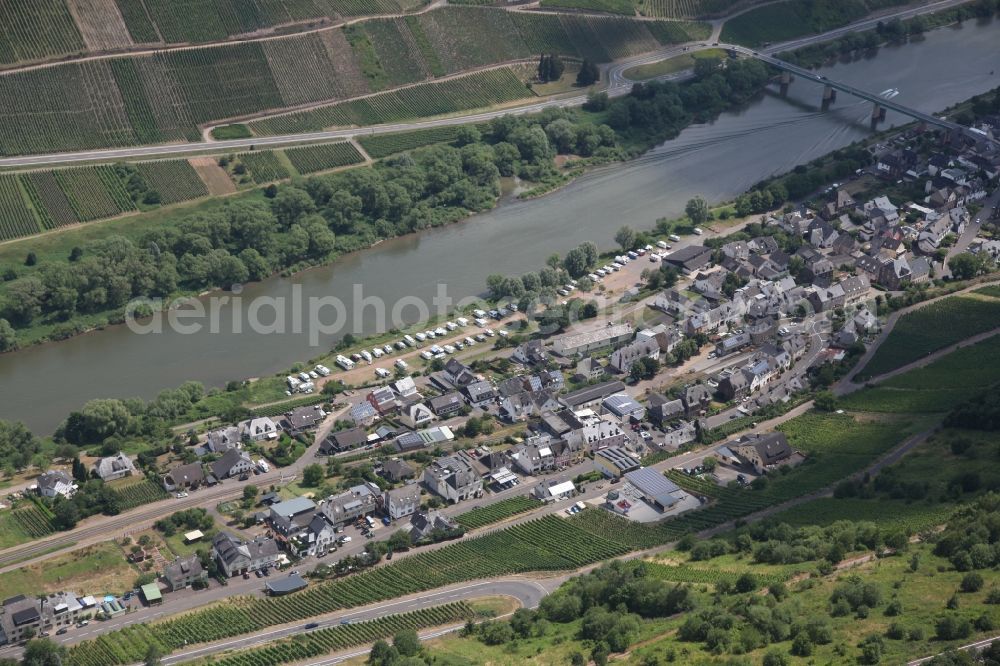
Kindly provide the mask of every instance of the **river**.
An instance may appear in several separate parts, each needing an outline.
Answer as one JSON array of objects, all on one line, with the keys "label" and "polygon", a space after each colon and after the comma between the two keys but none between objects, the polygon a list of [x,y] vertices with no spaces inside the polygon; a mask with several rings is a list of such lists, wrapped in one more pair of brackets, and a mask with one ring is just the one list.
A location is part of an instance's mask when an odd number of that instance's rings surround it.
[{"label": "river", "polygon": [[[298,284],[304,297],[335,295],[349,302],[353,284],[391,304],[405,297],[430,298],[440,284],[447,284],[450,297],[461,298],[483,292],[487,273],[516,274],[539,268],[550,253],[562,253],[586,239],[610,248],[615,230],[623,224],[648,229],[658,217],[681,215],[686,200],[699,194],[711,201],[729,200],[766,176],[780,173],[867,135],[870,104],[843,95],[827,113],[818,109],[821,93],[819,86],[798,80],[792,84],[786,100],[769,91],[742,111],[724,114],[713,123],[689,127],[678,137],[631,162],[595,170],[557,192],[533,201],[506,201],[492,211],[457,224],[390,241],[289,278],[275,278],[246,287],[241,295],[245,303],[258,296],[287,297]],[[96,397],[151,397],[161,390],[194,379],[215,387],[229,380],[280,372],[295,362],[317,356],[332,345],[333,336],[322,337],[320,347],[311,347],[308,334],[202,333],[186,335],[175,332],[140,335],[121,325],[67,340],[0,356],[0,419],[22,420],[37,433],[50,433],[71,410]],[[911,44],[882,48],[876,57],[826,67],[822,74],[873,92],[899,88],[898,102],[926,112],[936,111],[1000,85],[1000,21],[981,25],[968,20],[964,26],[939,29]],[[362,319],[363,331],[374,331],[374,312],[371,308]],[[891,113],[882,127],[907,120]],[[224,308],[222,322],[232,318]]]}]

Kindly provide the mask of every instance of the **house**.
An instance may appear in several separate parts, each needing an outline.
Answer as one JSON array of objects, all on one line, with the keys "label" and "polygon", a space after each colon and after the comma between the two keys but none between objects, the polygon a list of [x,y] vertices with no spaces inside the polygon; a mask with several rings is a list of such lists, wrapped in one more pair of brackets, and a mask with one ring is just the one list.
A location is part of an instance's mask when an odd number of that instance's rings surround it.
[{"label": "house", "polygon": [[660,426],[672,420],[685,416],[685,409],[682,400],[678,399],[672,399],[660,394],[651,394],[649,398],[649,408],[647,411],[648,418],[654,423]]},{"label": "house", "polygon": [[751,333],[746,331],[738,333],[724,337],[716,346],[716,354],[721,357],[738,351],[750,345],[752,342]]},{"label": "house", "polygon": [[420,396],[412,377],[403,377],[392,384],[393,391],[401,398],[421,397]]},{"label": "house", "polygon": [[688,417],[699,414],[706,410],[711,401],[712,396],[712,392],[711,388],[703,384],[695,384],[686,388],[683,393],[681,399]]},{"label": "house", "polygon": [[477,407],[487,404],[497,397],[497,393],[492,383],[484,380],[480,380],[465,385],[464,390],[467,399],[470,404]]},{"label": "house", "polygon": [[659,342],[654,338],[646,339],[637,340],[614,351],[611,355],[609,361],[609,367],[620,373],[629,373],[633,365],[642,358],[648,358],[659,361],[661,351]]},{"label": "house", "polygon": [[420,506],[420,487],[416,484],[410,484],[385,491],[382,496],[382,511],[394,521],[416,513]]},{"label": "house", "polygon": [[645,502],[662,512],[670,509],[686,496],[684,491],[660,472],[652,468],[644,467],[624,474],[624,480],[635,489]]},{"label": "house", "polygon": [[424,540],[432,538],[435,533],[449,533],[457,535],[461,534],[461,528],[454,520],[438,511],[430,511],[415,513],[411,519],[410,539],[413,544]]},{"label": "house", "polygon": [[639,460],[620,447],[609,447],[594,453],[594,464],[606,477],[614,479],[620,478],[626,473],[638,469],[641,465]]},{"label": "house", "polygon": [[677,268],[687,275],[704,267],[710,263],[712,255],[712,249],[699,245],[690,245],[679,249],[665,256],[662,261]]},{"label": "house", "polygon": [[70,497],[75,493],[78,488],[77,484],[73,480],[67,473],[61,470],[49,470],[39,475],[36,480],[36,487],[40,496],[52,498],[57,496]]},{"label": "house", "polygon": [[568,408],[573,410],[594,407],[598,405],[605,398],[611,395],[625,391],[626,387],[621,381],[613,380],[590,386],[563,395],[558,401]]},{"label": "house", "polygon": [[171,592],[183,589],[198,581],[204,581],[208,575],[201,563],[200,557],[195,553],[184,557],[178,557],[164,567],[162,577],[166,585],[166,589]]},{"label": "house", "polygon": [[609,447],[618,447],[626,445],[630,441],[628,435],[618,419],[610,415],[599,415],[589,409],[576,412],[575,415],[581,424],[581,428],[571,434],[575,437],[579,437],[584,445],[592,451],[603,449]]},{"label": "house", "polygon": [[740,400],[745,397],[750,393],[753,376],[747,369],[736,369],[728,376],[719,381],[718,392],[724,400],[729,401]]},{"label": "house", "polygon": [[284,414],[284,423],[290,434],[295,435],[312,429],[318,426],[326,416],[320,405],[299,407]]},{"label": "house", "polygon": [[397,483],[416,477],[416,469],[404,460],[393,459],[383,464],[383,474],[390,482]]},{"label": "house", "polygon": [[348,429],[339,431],[332,433],[325,438],[319,448],[319,453],[323,455],[331,455],[342,452],[352,450],[367,444],[368,439],[367,434],[365,429],[358,427]]},{"label": "house", "polygon": [[270,567],[278,562],[279,556],[278,545],[274,539],[261,536],[251,541],[244,541],[232,534],[221,530],[213,539],[212,546],[214,556],[224,574],[229,577]]},{"label": "house", "polygon": [[312,499],[301,496],[284,501],[272,504],[269,508],[268,520],[276,532],[285,536],[289,536],[297,532],[308,524],[312,519],[317,507]]},{"label": "house", "polygon": [[96,462],[93,468],[93,474],[106,482],[130,476],[136,472],[134,464],[130,458],[121,452],[113,456],[102,458]]},{"label": "house", "polygon": [[523,391],[502,399],[500,405],[498,414],[501,419],[512,423],[525,420],[530,417],[538,415],[543,412],[555,409],[560,405],[552,393],[546,390],[535,392]]},{"label": "house", "polygon": [[38,634],[45,624],[45,618],[43,617],[41,601],[36,597],[27,597],[23,595],[18,595],[4,600],[0,617],[0,628],[5,639],[4,643],[13,644],[18,643]]},{"label": "house", "polygon": [[241,422],[238,426],[241,440],[246,439],[255,442],[265,440],[273,440],[278,438],[279,434],[279,430],[276,424],[268,417],[258,417]]},{"label": "house", "polygon": [[171,492],[178,489],[196,489],[206,480],[204,471],[201,463],[196,462],[179,466],[169,471],[163,478],[163,483],[166,490]]},{"label": "house", "polygon": [[454,503],[467,499],[480,496],[483,490],[483,480],[466,459],[460,456],[454,455],[435,459],[424,471],[423,480],[428,489],[434,492],[448,501]]},{"label": "house", "polygon": [[397,412],[400,406],[397,401],[395,392],[389,386],[383,386],[375,389],[368,394],[366,398],[367,402],[377,411],[379,415],[384,415]]},{"label": "house", "polygon": [[238,426],[229,426],[208,432],[206,436],[206,447],[209,452],[216,453],[222,453],[231,448],[235,448],[241,446],[242,440],[242,435]]},{"label": "house", "polygon": [[455,391],[451,391],[442,395],[431,398],[428,402],[429,408],[439,417],[444,418],[462,410],[464,404],[460,394]]},{"label": "house", "polygon": [[816,312],[826,312],[843,306],[846,301],[846,297],[843,288],[840,284],[834,284],[829,287],[814,287],[810,289],[807,295],[807,299]]},{"label": "house", "polygon": [[553,342],[553,350],[558,354],[567,358],[627,342],[632,339],[634,332],[630,323],[610,325],[580,333],[567,334],[556,338]]},{"label": "house", "polygon": [[379,411],[366,400],[356,404],[350,410],[351,417],[357,427],[367,427],[372,425],[375,420],[379,418]]},{"label": "house", "polygon": [[779,432],[769,433],[770,434],[752,435],[746,435],[737,440],[727,443],[726,447],[735,454],[736,458],[741,464],[753,469],[756,473],[761,474],[785,462],[792,456],[793,452],[784,434]]},{"label": "house", "polygon": [[233,448],[226,451],[221,458],[211,464],[212,473],[215,478],[219,480],[252,472],[254,465],[249,453],[236,448]]},{"label": "house", "polygon": [[396,437],[393,444],[396,451],[400,453],[406,453],[418,450],[426,447],[428,443],[417,433],[412,431],[408,431],[401,434]]},{"label": "house", "polygon": [[590,356],[586,356],[577,363],[573,377],[574,381],[585,382],[601,378],[605,373],[605,367],[597,360]]},{"label": "house", "polygon": [[336,542],[337,536],[335,526],[331,524],[323,513],[317,512],[311,515],[311,520],[288,540],[288,546],[295,556],[300,557],[322,555],[330,551]]},{"label": "house", "polygon": [[322,502],[321,511],[334,526],[340,526],[354,521],[362,517],[374,514],[379,507],[381,492],[378,486],[371,482],[355,485],[340,494],[331,496]]},{"label": "house", "polygon": [[421,402],[416,402],[402,409],[402,415],[400,420],[407,426],[415,428],[420,427],[431,422],[436,418],[434,413],[428,406]]},{"label": "house", "polygon": [[695,440],[697,436],[697,430],[693,422],[689,421],[680,421],[666,431],[662,442],[662,446],[668,449],[674,450],[686,444]]},{"label": "house", "polygon": [[577,494],[577,489],[573,482],[563,477],[556,479],[546,479],[540,482],[532,489],[531,496],[543,502],[554,502],[573,497]]},{"label": "house", "polygon": [[628,394],[624,393],[620,393],[608,397],[602,402],[602,406],[617,417],[623,422],[629,419],[631,419],[637,422],[643,420],[645,416],[645,408]]},{"label": "house", "polygon": [[456,388],[462,388],[474,382],[478,381],[479,378],[474,374],[470,368],[454,358],[450,358],[446,363],[443,372],[446,379]]},{"label": "house", "polygon": [[535,476],[541,473],[553,470],[556,466],[555,457],[551,448],[546,438],[529,438],[529,440],[513,447],[510,452],[510,458],[515,467],[523,474],[530,476]]},{"label": "house", "polygon": [[548,353],[544,350],[542,340],[530,340],[516,347],[511,356],[511,360],[524,365],[540,365],[545,363],[548,359]]}]

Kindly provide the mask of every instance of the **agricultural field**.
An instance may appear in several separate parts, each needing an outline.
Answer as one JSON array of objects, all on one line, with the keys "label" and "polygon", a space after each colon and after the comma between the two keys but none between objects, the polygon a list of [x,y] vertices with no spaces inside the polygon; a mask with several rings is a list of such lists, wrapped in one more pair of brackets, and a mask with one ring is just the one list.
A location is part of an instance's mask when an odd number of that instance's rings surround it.
[{"label": "agricultural field", "polygon": [[791,509],[772,515],[771,520],[788,524],[797,527],[811,525],[824,526],[843,520],[872,522],[886,530],[900,530],[912,534],[934,527],[943,523],[954,509],[952,505],[911,502],[904,500],[880,499],[838,498],[829,497],[816,499],[799,505]]},{"label": "agricultural field", "polygon": [[821,3],[810,0],[789,0],[782,2],[761,6],[727,20],[721,34],[721,41],[753,47],[766,43],[783,41],[836,28],[862,18],[875,9],[904,4],[906,0],[855,0],[851,2],[829,2]]},{"label": "agricultural field", "polygon": [[631,0],[542,0],[541,6],[547,8],[563,8],[576,9],[594,12],[601,12],[631,16],[636,13],[636,9]]},{"label": "agricultural field", "polygon": [[411,629],[416,630],[440,626],[458,624],[476,617],[474,609],[464,601],[403,614],[389,615],[378,619],[321,629],[290,639],[281,640],[264,647],[212,658],[200,663],[221,666],[251,666],[258,664],[278,665],[329,654],[350,647],[368,644],[380,639],[389,639],[399,631]]},{"label": "agricultural field", "polygon": [[10,513],[11,521],[17,525],[20,531],[34,539],[46,536],[55,531],[52,522],[54,515],[48,508],[38,502],[28,501],[14,508]]},{"label": "agricultural field", "polygon": [[427,129],[396,133],[375,135],[360,137],[358,141],[366,152],[373,158],[377,159],[390,155],[411,150],[436,143],[453,142],[458,134],[460,126],[442,126]]},{"label": "agricultural field", "polygon": [[330,127],[379,124],[413,118],[437,115],[516,101],[532,95],[511,68],[500,68],[445,81],[430,83],[303,112],[280,116],[251,123],[254,134],[269,135],[321,130]]},{"label": "agricultural field", "polygon": [[239,163],[244,166],[255,183],[259,184],[286,179],[291,175],[281,162],[276,153],[268,151],[256,152],[243,153],[236,156]]},{"label": "agricultural field", "polygon": [[989,331],[997,327],[1000,320],[1000,299],[980,294],[971,295],[963,294],[948,297],[902,316],[866,366],[861,371],[858,376],[859,380],[881,375],[913,362],[929,354],[973,336]]},{"label": "agricultural field", "polygon": [[[651,560],[643,562],[650,577],[672,583],[688,583],[713,586],[722,582],[734,584],[741,575],[746,572],[746,564],[723,568],[717,560],[705,562],[671,563],[664,563]],[[763,585],[772,585],[787,581],[791,574],[771,572],[764,574],[755,568],[755,575],[759,583]]]},{"label": "agricultural field", "polygon": [[207,187],[193,167],[185,160],[171,160],[169,161],[147,162],[138,164],[137,169],[149,187],[160,195],[160,203],[166,205],[198,198],[209,194]]},{"label": "agricultural field", "polygon": [[159,485],[147,479],[143,479],[137,483],[124,484],[120,485],[111,484],[112,491],[115,496],[115,502],[119,512],[125,512],[140,506],[169,497],[168,493]]},{"label": "agricultural field", "polygon": [[542,507],[540,502],[526,496],[517,496],[492,504],[476,508],[470,511],[460,514],[456,518],[456,522],[463,527],[470,530],[478,528],[507,519],[516,515]]},{"label": "agricultural field", "polygon": [[69,202],[77,221],[84,222],[110,217],[135,208],[134,203],[111,167],[103,166],[55,170],[53,176]]},{"label": "agricultural field", "polygon": [[645,80],[693,68],[698,59],[715,58],[726,58],[725,50],[720,49],[709,49],[702,51],[673,57],[653,63],[636,66],[625,71],[623,75],[631,80]]},{"label": "agricultural field", "polygon": [[0,26],[4,27],[0,35],[0,65],[5,65],[71,55],[81,53],[85,46],[65,0],[7,0],[0,4]]},{"label": "agricultural field", "polygon": [[109,542],[86,547],[36,563],[26,562],[14,570],[0,574],[0,588],[7,597],[19,594],[37,595],[66,590],[71,590],[81,594],[120,594],[131,588],[138,573],[135,568],[128,564],[123,553],[114,542]]},{"label": "agricultural field", "polygon": [[284,151],[294,168],[301,174],[308,174],[360,163],[365,160],[352,143],[346,142],[335,143],[289,149]]},{"label": "agricultural field", "polygon": [[18,177],[0,174],[0,240],[7,240],[34,234],[40,231],[38,221],[32,210],[27,204],[19,184]]}]

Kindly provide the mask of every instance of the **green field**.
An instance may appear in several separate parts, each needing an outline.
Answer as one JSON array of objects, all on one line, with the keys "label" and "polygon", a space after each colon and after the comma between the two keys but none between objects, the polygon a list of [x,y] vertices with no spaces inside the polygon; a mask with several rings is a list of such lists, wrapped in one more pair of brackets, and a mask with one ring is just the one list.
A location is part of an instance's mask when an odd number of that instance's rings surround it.
[{"label": "green field", "polygon": [[364,159],[354,146],[348,142],[336,143],[289,149],[284,151],[294,168],[301,174],[308,174],[361,163]]},{"label": "green field", "polygon": [[254,183],[260,184],[285,179],[291,176],[275,152],[267,151],[260,152],[242,153],[237,156],[238,161],[245,166]]},{"label": "green field", "polygon": [[631,0],[542,0],[541,6],[547,8],[566,8],[584,10],[594,12],[603,12],[630,16],[636,14],[636,9]]},{"label": "green field", "polygon": [[434,128],[389,134],[384,134],[361,137],[358,141],[367,153],[373,158],[379,158],[436,143],[445,143],[454,141],[457,136],[461,126],[443,126]]},{"label": "green field", "polygon": [[518,496],[485,506],[460,514],[456,518],[456,522],[467,529],[475,529],[542,507],[541,502],[525,496]]},{"label": "green field", "polygon": [[989,331],[1000,325],[1000,299],[982,295],[963,295],[948,297],[902,316],[866,366],[859,373],[858,380],[881,375],[918,360],[929,354],[973,336]]},{"label": "green field", "polygon": [[149,187],[157,192],[163,205],[167,205],[209,195],[208,190],[192,166],[185,160],[173,160],[169,161],[147,162],[137,165],[138,170]]},{"label": "green field", "polygon": [[7,175],[0,175],[0,240],[7,240],[37,233],[40,231],[38,220],[29,206],[16,177]]},{"label": "green field", "polygon": [[625,71],[624,75],[631,80],[645,80],[693,68],[698,59],[715,58],[726,58],[726,52],[720,49],[708,49],[691,54],[680,55],[653,63],[636,66]]}]

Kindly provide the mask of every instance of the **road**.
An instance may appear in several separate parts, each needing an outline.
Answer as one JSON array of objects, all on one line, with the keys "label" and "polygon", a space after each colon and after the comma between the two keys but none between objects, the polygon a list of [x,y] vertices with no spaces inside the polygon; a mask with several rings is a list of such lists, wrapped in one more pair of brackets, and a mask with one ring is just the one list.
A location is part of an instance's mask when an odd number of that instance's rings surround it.
[{"label": "road", "polygon": [[[295,144],[321,142],[339,139],[352,139],[365,136],[487,121],[498,116],[535,113],[547,108],[579,106],[587,100],[585,94],[546,100],[513,108],[465,114],[425,121],[386,124],[369,127],[223,141],[206,141],[192,143],[57,153],[12,157],[0,159],[0,167],[24,167],[64,165],[82,162],[128,160],[154,157],[182,156],[209,151],[227,152],[255,148],[274,148]],[[906,18],[943,9],[963,3],[968,0],[943,0],[919,7],[901,10],[880,16],[876,19],[865,19],[837,29],[775,45],[758,51],[763,54],[769,55],[782,51],[828,40],[851,32],[873,28],[878,22],[896,18]],[[643,55],[617,61],[608,68],[608,83],[604,90],[612,97],[624,95],[631,91],[632,82],[623,76],[626,70],[637,65],[646,64],[690,52],[712,48],[742,48],[720,43],[703,42],[667,47]],[[684,77],[687,73],[676,73],[661,78],[677,80]]]},{"label": "road", "polygon": [[[955,651],[981,651],[988,647],[993,643],[1000,640],[1000,634],[989,638],[985,639],[954,648]],[[907,666],[916,666],[932,661],[937,655],[930,656],[907,662]]]}]

